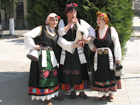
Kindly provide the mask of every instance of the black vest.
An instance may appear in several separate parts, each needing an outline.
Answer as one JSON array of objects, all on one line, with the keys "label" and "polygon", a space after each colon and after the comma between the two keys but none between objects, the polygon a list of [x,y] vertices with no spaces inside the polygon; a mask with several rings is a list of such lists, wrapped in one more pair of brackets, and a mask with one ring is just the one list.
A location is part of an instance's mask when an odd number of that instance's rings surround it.
[{"label": "black vest", "polygon": [[96,39],[94,41],[94,45],[98,48],[105,47],[109,47],[111,49],[113,56],[115,62],[114,51],[114,44],[111,38],[111,27],[108,27],[106,34],[103,39],[100,39],[99,37],[98,30],[96,30]]},{"label": "black vest", "polygon": [[51,36],[48,32],[48,31],[45,26],[42,26],[42,30],[41,35],[35,38],[34,39],[35,44],[38,44],[44,46],[49,46],[53,48],[56,47],[57,42],[58,38],[58,33],[55,29],[56,35],[55,36]]},{"label": "black vest", "polygon": [[[77,27],[78,26],[74,25],[74,29],[72,30],[73,29],[69,29],[69,32],[68,30],[67,35],[62,36],[67,40],[70,41],[74,41],[76,37],[76,33]],[[68,24],[66,18],[64,21],[65,26]],[[78,20],[80,24],[80,19],[78,19]]]}]

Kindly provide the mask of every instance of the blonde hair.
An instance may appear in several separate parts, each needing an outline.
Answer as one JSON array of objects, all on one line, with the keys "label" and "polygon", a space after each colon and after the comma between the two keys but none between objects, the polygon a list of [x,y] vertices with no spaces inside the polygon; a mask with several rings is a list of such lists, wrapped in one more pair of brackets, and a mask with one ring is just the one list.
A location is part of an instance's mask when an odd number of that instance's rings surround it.
[{"label": "blonde hair", "polygon": [[103,13],[99,11],[100,12],[96,12],[97,17],[101,18],[106,22],[104,23],[109,24],[109,19],[106,13]]}]

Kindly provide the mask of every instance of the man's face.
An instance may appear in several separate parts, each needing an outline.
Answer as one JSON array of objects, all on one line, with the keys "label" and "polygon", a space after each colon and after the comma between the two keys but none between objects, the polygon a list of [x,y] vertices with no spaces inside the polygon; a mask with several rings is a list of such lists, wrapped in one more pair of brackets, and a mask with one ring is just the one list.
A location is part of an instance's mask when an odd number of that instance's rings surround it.
[{"label": "man's face", "polygon": [[72,19],[75,18],[76,18],[77,14],[77,12],[74,8],[73,10],[68,12],[67,15],[67,17]]}]

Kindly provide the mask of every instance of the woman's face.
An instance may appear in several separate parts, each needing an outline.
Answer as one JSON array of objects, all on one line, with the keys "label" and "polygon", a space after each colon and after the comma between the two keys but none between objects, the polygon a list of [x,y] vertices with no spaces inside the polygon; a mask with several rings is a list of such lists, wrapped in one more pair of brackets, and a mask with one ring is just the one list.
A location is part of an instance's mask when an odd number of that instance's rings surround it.
[{"label": "woman's face", "polygon": [[49,26],[54,29],[57,25],[58,23],[58,17],[51,17],[49,21]]},{"label": "woman's face", "polygon": [[102,26],[106,24],[104,20],[102,18],[98,17],[97,16],[97,21],[96,21],[98,26],[100,26],[98,27]]},{"label": "woman's face", "polygon": [[68,12],[67,14],[67,18],[74,19],[72,18],[76,18],[77,14],[77,12],[74,8],[73,10]]}]

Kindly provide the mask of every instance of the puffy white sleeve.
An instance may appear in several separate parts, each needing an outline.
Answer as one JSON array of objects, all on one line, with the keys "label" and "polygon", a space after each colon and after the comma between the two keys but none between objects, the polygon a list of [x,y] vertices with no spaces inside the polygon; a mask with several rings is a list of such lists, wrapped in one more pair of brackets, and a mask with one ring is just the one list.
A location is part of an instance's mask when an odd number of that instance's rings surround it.
[{"label": "puffy white sleeve", "polygon": [[61,19],[58,25],[58,32],[60,36],[64,36],[66,33],[65,34],[64,29],[65,25],[63,20]]},{"label": "puffy white sleeve", "polygon": [[33,49],[35,47],[35,43],[33,39],[34,38],[40,35],[42,30],[42,26],[39,26],[35,28],[24,34],[23,33],[24,39],[25,48],[29,49]]},{"label": "puffy white sleeve", "polygon": [[74,43],[74,41],[68,41],[62,37],[59,37],[58,42],[57,42],[60,47],[69,52],[73,54],[75,50],[76,49],[72,47]]},{"label": "puffy white sleeve", "polygon": [[122,58],[121,48],[118,34],[115,28],[113,27],[111,27],[111,37],[113,41],[114,45],[114,52],[116,62],[117,60],[121,60]]},{"label": "puffy white sleeve", "polygon": [[73,54],[75,50],[76,49],[72,47],[74,43],[74,41],[68,41],[61,36],[63,36],[67,33],[64,32],[64,26],[65,28],[64,21],[61,19],[58,25],[58,33],[60,37],[59,36],[58,42],[57,42],[60,47],[69,52]]},{"label": "puffy white sleeve", "polygon": [[85,21],[81,19],[80,20],[81,23],[80,24],[86,28],[87,28],[89,32],[89,36],[93,36],[95,39],[95,31],[93,27],[92,29],[92,26]]}]

